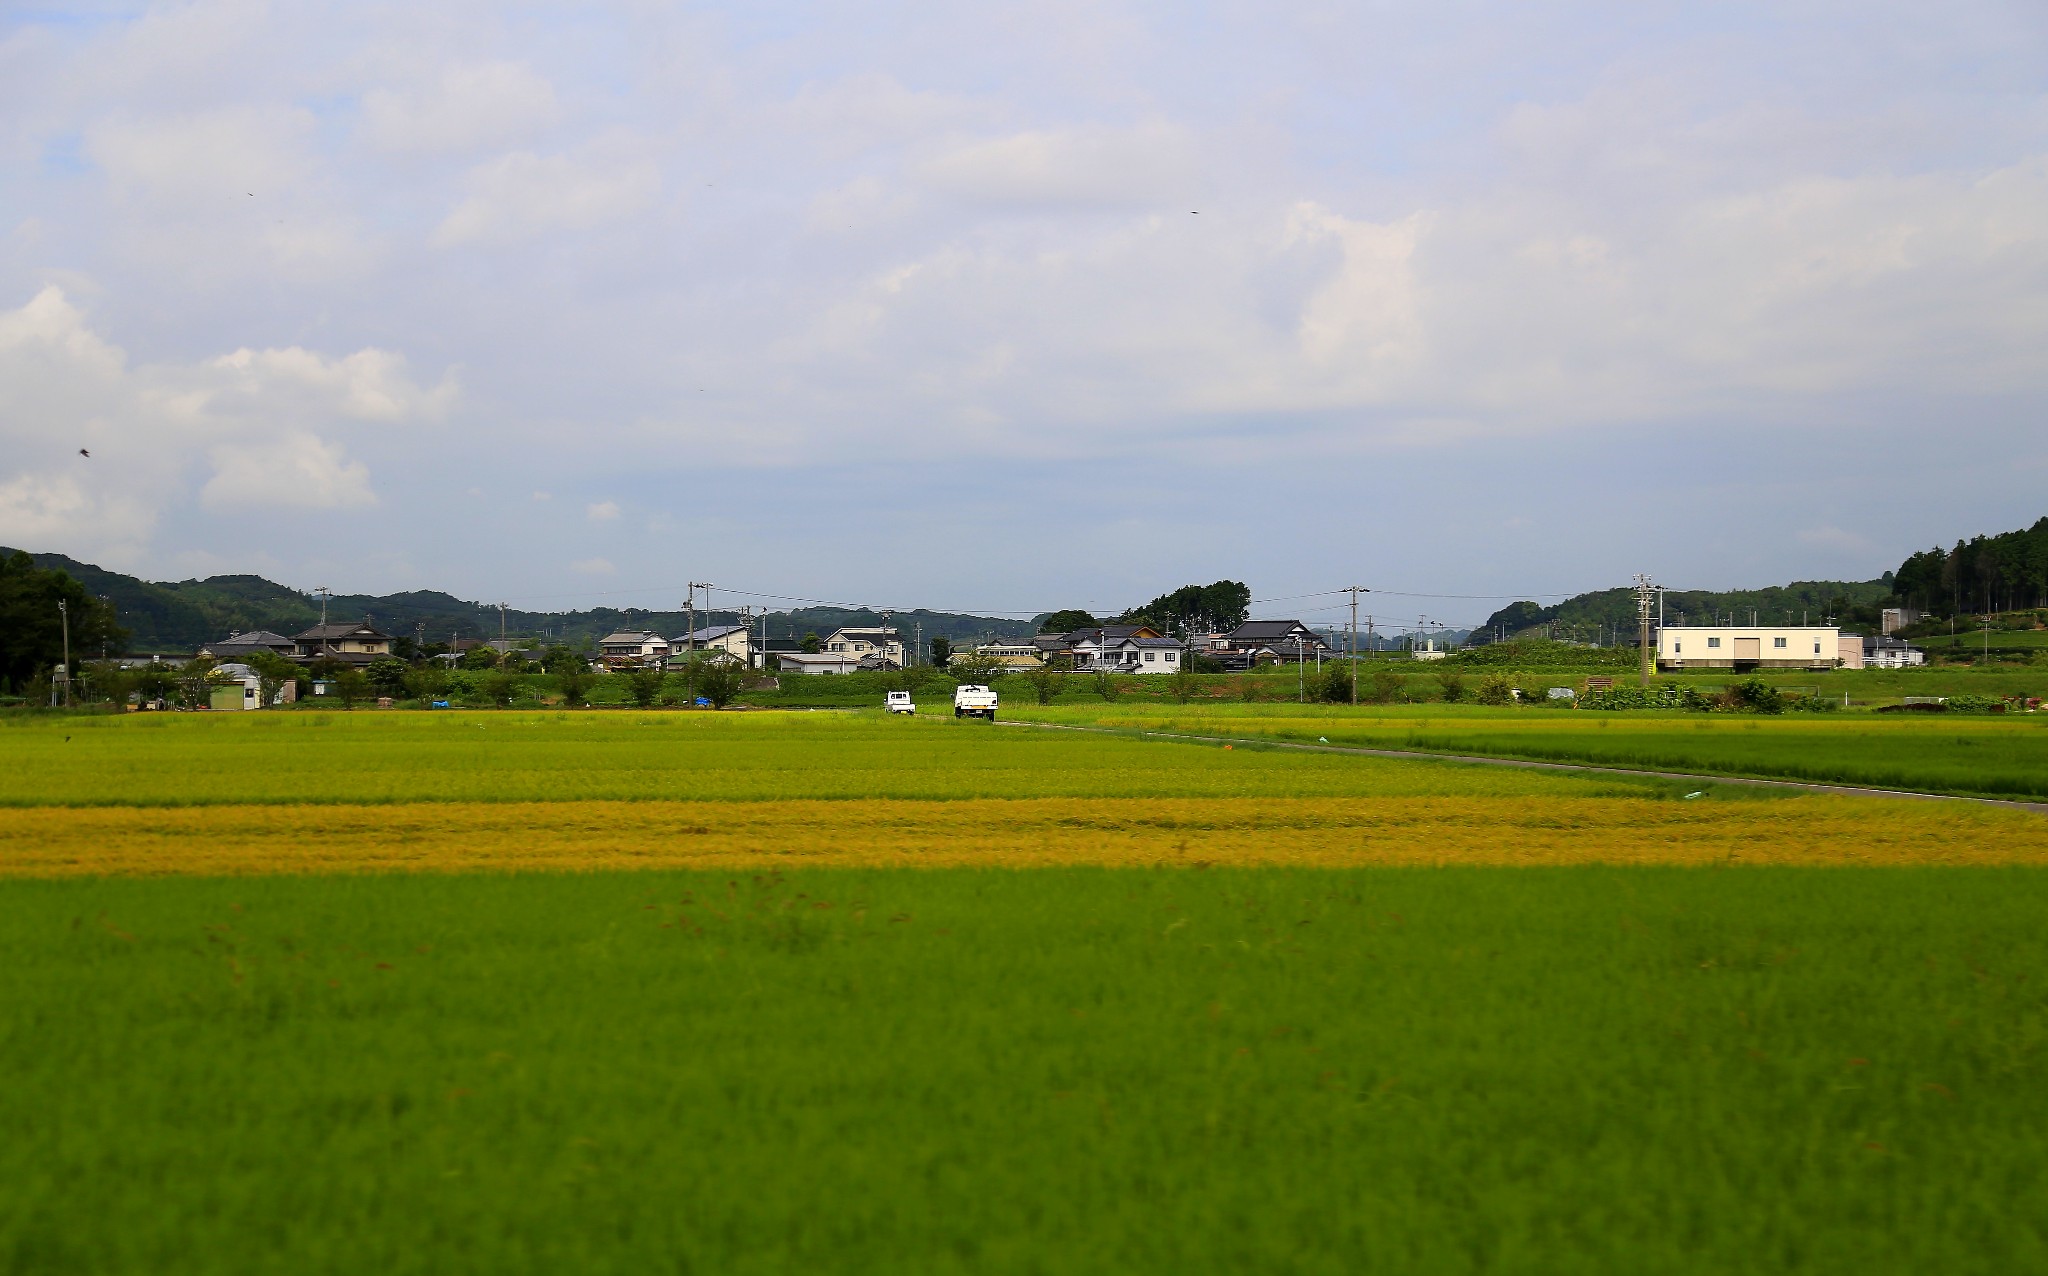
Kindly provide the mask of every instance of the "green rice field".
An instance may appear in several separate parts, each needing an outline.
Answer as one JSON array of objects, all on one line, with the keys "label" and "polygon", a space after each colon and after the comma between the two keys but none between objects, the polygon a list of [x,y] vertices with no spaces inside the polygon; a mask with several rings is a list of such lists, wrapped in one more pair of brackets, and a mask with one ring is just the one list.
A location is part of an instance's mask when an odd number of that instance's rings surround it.
[{"label": "green rice field", "polygon": [[2048,715],[1709,715],[1674,712],[1601,713],[1528,707],[1425,706],[1211,705],[1106,704],[1016,708],[1010,716],[1049,723],[1272,740],[1476,755],[2032,799],[2048,797]]},{"label": "green rice field", "polygon": [[0,730],[0,806],[104,805],[153,806],[266,803],[849,799],[891,797],[934,800],[983,797],[1242,796],[1583,793],[1588,795],[1666,791],[1670,786],[1603,778],[1564,782],[1415,762],[1362,767],[1353,759],[1267,752],[1230,759],[1230,765],[1190,766],[1189,750],[1136,739],[1012,730],[981,723],[842,713],[543,712],[411,713],[355,712],[23,718]]},{"label": "green rice field", "polygon": [[2046,876],[2027,870],[1522,870],[1125,872],[1076,870],[116,880],[0,883],[0,1269],[22,1272],[1091,1272],[2022,1272],[2048,1267]]},{"label": "green rice field", "polygon": [[[2023,772],[2041,735],[2033,719],[1744,719],[1490,711],[1097,705],[1028,712],[1105,733],[864,713],[538,711],[19,716],[0,732],[0,1272],[1197,1272],[2030,1272],[2048,1263],[2048,820],[2021,809],[1257,748],[1258,740],[1353,733],[1558,731],[1580,754],[1666,733],[1709,759],[1882,748],[1922,782],[1975,753]],[[1254,747],[1145,739],[1166,720]]]}]

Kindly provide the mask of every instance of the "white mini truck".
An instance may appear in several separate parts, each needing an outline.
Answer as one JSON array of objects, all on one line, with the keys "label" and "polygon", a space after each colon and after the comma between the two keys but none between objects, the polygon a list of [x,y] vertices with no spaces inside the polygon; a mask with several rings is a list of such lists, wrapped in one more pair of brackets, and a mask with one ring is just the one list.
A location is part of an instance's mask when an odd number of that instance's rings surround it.
[{"label": "white mini truck", "polygon": [[955,718],[980,717],[991,721],[995,719],[998,702],[998,695],[987,686],[964,684],[956,689],[954,697]]},{"label": "white mini truck", "polygon": [[888,713],[914,714],[915,710],[910,691],[894,690],[885,693],[885,708]]}]

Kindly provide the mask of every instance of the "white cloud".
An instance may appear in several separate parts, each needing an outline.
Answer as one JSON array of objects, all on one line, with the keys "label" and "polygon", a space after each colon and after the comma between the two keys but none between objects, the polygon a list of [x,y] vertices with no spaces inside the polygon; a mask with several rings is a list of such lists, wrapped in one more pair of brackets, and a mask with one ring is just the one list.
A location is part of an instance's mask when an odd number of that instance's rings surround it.
[{"label": "white cloud", "polygon": [[375,502],[367,466],[348,456],[333,431],[429,422],[443,415],[458,391],[451,377],[432,388],[412,382],[399,355],[370,348],[335,359],[298,347],[238,351],[211,359],[130,366],[123,352],[100,336],[61,290],[51,286],[15,310],[0,312],[0,383],[8,387],[8,410],[0,414],[0,541],[134,557],[165,509],[191,498],[187,475],[194,468],[211,471],[196,495],[203,508],[343,508]]},{"label": "white cloud", "polygon": [[618,519],[621,513],[621,507],[616,503],[609,500],[590,504],[586,510],[586,516],[592,522],[611,521]]},{"label": "white cloud", "polygon": [[593,557],[575,561],[570,564],[571,570],[584,575],[607,576],[616,574],[617,568],[610,560],[600,557]]},{"label": "white cloud", "polygon": [[362,126],[366,141],[380,149],[398,153],[452,154],[527,143],[558,120],[561,112],[552,83],[526,65],[510,62],[446,66],[432,82],[403,88],[379,87],[363,95]]},{"label": "white cloud", "polygon": [[923,181],[938,190],[971,199],[1007,203],[1101,205],[1178,206],[1187,202],[1200,151],[1194,138],[1182,127],[1156,121],[1128,128],[1091,125],[1061,130],[1035,130],[964,144],[926,161],[918,172]]},{"label": "white cloud", "polygon": [[442,246],[510,243],[552,231],[586,230],[639,213],[651,205],[661,186],[660,170],[653,162],[628,155],[601,153],[617,149],[607,147],[595,153],[541,156],[528,151],[510,154],[472,170],[466,183],[471,194],[442,221],[433,238]]},{"label": "white cloud", "polygon": [[377,498],[370,488],[367,467],[347,459],[338,447],[310,434],[295,434],[273,439],[244,440],[208,449],[216,473],[200,492],[206,507],[336,508],[376,504]]}]

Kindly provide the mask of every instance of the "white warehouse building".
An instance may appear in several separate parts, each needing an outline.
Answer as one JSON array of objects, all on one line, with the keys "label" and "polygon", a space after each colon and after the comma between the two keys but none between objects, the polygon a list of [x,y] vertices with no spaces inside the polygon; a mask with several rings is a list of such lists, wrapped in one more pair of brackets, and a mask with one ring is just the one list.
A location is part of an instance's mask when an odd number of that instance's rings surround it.
[{"label": "white warehouse building", "polygon": [[1660,670],[1725,669],[1739,672],[1767,669],[1827,670],[1836,668],[1841,654],[1841,641],[1837,626],[1665,626],[1657,632],[1657,663]]}]

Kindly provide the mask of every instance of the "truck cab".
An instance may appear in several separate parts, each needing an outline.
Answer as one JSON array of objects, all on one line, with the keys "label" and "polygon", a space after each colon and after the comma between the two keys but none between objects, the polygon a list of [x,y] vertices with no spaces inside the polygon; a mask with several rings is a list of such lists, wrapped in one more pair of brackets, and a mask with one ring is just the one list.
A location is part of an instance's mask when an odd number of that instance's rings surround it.
[{"label": "truck cab", "polygon": [[887,691],[885,697],[885,710],[891,714],[914,714],[915,710],[910,691],[905,690]]},{"label": "truck cab", "polygon": [[964,684],[956,689],[954,696],[955,718],[972,717],[981,717],[991,721],[995,719],[998,702],[998,695],[987,686]]}]

